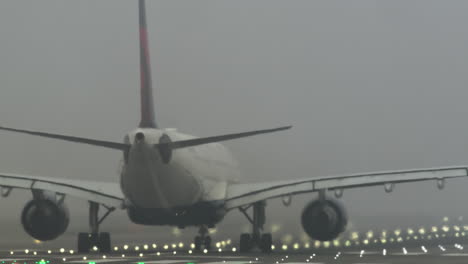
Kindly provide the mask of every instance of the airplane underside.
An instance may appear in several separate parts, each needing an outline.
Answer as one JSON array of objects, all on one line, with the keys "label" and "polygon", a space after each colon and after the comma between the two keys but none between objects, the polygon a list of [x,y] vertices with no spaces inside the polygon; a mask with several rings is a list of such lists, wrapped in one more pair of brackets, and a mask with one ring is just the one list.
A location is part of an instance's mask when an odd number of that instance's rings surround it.
[{"label": "airplane underside", "polygon": [[167,209],[165,208],[157,209],[149,208],[151,209],[144,208],[130,207],[127,209],[127,213],[131,221],[136,224],[147,225],[168,225],[183,228],[187,226],[203,226],[212,227],[223,219],[226,213],[223,201],[213,201],[211,202],[200,202],[190,206],[184,207],[179,207]]}]

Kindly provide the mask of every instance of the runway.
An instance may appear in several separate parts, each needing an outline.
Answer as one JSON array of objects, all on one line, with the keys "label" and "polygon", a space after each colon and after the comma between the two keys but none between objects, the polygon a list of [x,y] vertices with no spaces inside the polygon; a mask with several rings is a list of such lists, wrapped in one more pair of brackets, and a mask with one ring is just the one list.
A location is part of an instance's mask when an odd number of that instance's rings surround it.
[{"label": "runway", "polygon": [[186,264],[190,263],[205,264],[231,264],[270,263],[277,264],[284,263],[297,264],[302,263],[306,264],[333,263],[385,264],[396,263],[466,263],[468,258],[468,247],[465,251],[465,246],[460,244],[441,245],[414,247],[375,248],[371,250],[358,250],[354,249],[346,250],[306,250],[299,252],[280,251],[269,254],[256,253],[242,254],[230,251],[224,252],[206,252],[196,253],[189,251],[120,251],[105,255],[99,253],[87,254],[77,254],[72,250],[59,249],[55,251],[16,250],[0,253],[0,263],[5,264],[49,264],[60,263],[95,264],[102,263],[167,264]]}]

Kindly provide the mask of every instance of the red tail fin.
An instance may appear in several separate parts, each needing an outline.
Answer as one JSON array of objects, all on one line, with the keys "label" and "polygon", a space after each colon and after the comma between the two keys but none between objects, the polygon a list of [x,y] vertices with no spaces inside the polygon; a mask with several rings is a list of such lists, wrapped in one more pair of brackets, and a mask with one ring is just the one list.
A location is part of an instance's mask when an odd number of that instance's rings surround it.
[{"label": "red tail fin", "polygon": [[140,78],[141,88],[140,92],[141,100],[141,119],[139,127],[152,128],[156,128],[157,126],[155,121],[152,88],[151,71],[149,55],[148,36],[146,26],[146,21],[145,0],[139,0],[139,22],[140,52]]}]

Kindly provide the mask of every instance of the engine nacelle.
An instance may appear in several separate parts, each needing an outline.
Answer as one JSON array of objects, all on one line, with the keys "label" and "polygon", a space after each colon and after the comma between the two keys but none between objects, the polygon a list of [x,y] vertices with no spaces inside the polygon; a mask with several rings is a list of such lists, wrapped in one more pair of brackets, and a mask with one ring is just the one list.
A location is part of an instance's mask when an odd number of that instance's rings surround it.
[{"label": "engine nacelle", "polygon": [[322,241],[330,241],[335,239],[346,229],[347,221],[347,216],[344,207],[336,200],[331,200],[327,199],[323,201],[316,200],[309,203],[304,209],[302,215],[302,226],[305,231],[312,239]]},{"label": "engine nacelle", "polygon": [[53,240],[65,232],[69,223],[69,213],[67,208],[63,203],[59,204],[58,202],[48,199],[33,199],[26,204],[22,212],[21,219],[24,230],[32,237],[38,240],[43,241]]}]

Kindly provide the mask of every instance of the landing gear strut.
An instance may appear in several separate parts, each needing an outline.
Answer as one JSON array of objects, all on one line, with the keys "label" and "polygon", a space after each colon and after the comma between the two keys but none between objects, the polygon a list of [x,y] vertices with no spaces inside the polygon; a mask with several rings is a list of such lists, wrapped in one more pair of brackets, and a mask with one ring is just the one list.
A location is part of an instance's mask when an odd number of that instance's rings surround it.
[{"label": "landing gear strut", "polygon": [[196,251],[200,251],[204,246],[204,249],[209,250],[211,249],[211,238],[208,234],[208,227],[204,225],[201,225],[199,229],[199,235],[196,236],[194,240],[195,248]]},{"label": "landing gear strut", "polygon": [[99,220],[99,213],[98,215],[100,205],[98,203],[89,201],[89,219],[90,233],[79,233],[78,238],[78,253],[88,253],[93,247],[97,247],[101,253],[109,253],[111,250],[111,243],[110,234],[106,232],[99,232],[99,226],[103,221],[115,208],[111,207],[104,207],[108,210]]},{"label": "landing gear strut", "polygon": [[[248,206],[239,208],[240,211],[242,212],[252,225],[252,234],[241,234],[240,239],[240,245],[239,250],[243,253],[251,251],[253,248],[258,247],[262,252],[267,253],[271,252],[272,242],[272,235],[269,233],[262,233],[263,229],[266,219],[265,213],[266,201],[259,201]],[[253,213],[253,217],[250,217],[246,210],[252,207]]]}]

